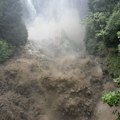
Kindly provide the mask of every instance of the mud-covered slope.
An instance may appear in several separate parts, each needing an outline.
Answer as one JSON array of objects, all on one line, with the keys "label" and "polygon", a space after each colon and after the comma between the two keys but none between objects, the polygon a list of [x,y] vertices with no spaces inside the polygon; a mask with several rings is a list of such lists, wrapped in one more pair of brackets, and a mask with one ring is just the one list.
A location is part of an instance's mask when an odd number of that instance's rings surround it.
[{"label": "mud-covered slope", "polygon": [[53,60],[49,60],[45,58],[29,55],[28,56],[25,52],[24,55],[20,55],[9,62],[4,64],[0,66],[0,114],[1,120],[92,120],[96,119],[94,113],[96,105],[100,95],[101,85],[102,72],[100,68],[95,61],[97,61],[92,57],[85,57],[77,58],[73,56],[60,57]]}]

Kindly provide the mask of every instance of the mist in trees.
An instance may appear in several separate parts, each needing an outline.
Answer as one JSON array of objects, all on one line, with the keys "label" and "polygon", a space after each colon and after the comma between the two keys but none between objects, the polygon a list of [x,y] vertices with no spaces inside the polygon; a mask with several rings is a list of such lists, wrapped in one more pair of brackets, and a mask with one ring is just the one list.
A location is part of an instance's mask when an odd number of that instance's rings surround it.
[{"label": "mist in trees", "polygon": [[22,8],[20,0],[0,0],[0,63],[4,62],[12,56],[13,56],[18,47],[22,46],[20,45],[25,45],[25,44],[27,41],[28,35],[26,27],[22,19]]},{"label": "mist in trees", "polygon": [[22,19],[22,7],[20,1],[21,0],[0,0],[0,39],[2,39],[12,44],[13,45],[18,46],[26,43],[27,39],[27,31]]}]

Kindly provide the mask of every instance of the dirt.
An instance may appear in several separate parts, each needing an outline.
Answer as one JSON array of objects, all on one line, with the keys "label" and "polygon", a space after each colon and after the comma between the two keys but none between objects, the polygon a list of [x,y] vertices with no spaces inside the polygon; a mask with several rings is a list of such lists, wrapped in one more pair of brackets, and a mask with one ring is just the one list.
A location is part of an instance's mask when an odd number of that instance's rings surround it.
[{"label": "dirt", "polygon": [[116,116],[112,114],[113,110],[116,110],[114,108],[110,108],[108,105],[104,104],[100,101],[101,102],[98,102],[96,109],[96,113],[95,111],[97,118],[97,120],[115,120],[116,118]]},{"label": "dirt", "polygon": [[[72,55],[65,56],[55,58],[54,60],[48,59],[44,57],[37,56],[24,53],[12,59],[4,64],[0,66],[0,119],[3,120],[108,120],[105,118],[103,119],[98,116],[105,114],[102,110],[107,108],[101,108],[101,102],[99,105],[99,102],[103,88],[102,83],[103,74],[101,68],[94,57],[90,56],[76,57]],[[100,111],[96,111],[100,108]],[[107,85],[103,87],[106,88]]]}]

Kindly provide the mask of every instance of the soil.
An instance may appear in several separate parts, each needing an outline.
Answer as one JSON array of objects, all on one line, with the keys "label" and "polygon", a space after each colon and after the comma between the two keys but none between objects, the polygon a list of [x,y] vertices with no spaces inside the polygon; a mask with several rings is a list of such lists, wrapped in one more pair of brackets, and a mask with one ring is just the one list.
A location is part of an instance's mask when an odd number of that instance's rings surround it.
[{"label": "soil", "polygon": [[106,113],[102,110],[106,110],[109,108],[104,107],[100,101],[102,92],[104,87],[108,90],[107,85],[103,87],[102,83],[103,77],[103,73],[101,68],[94,57],[90,56],[76,57],[72,55],[65,56],[61,56],[53,59],[49,59],[42,56],[37,56],[29,54],[25,52],[21,54],[2,65],[0,65],[0,120],[113,120],[108,116],[112,113],[108,110],[107,117],[105,117]]}]

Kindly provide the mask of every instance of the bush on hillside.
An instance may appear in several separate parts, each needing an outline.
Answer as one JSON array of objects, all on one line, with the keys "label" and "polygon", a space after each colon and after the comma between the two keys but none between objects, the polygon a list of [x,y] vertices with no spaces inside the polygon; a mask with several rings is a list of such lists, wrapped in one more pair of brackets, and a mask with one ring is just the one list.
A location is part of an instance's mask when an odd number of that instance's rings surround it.
[{"label": "bush on hillside", "polygon": [[113,81],[117,84],[118,88],[114,91],[104,94],[102,98],[103,102],[107,104],[111,107],[113,107],[114,105],[115,110],[113,111],[113,115],[114,113],[117,117],[117,119],[115,120],[120,120],[120,113],[119,109],[120,103],[120,76]]},{"label": "bush on hillside", "polygon": [[14,54],[15,48],[13,46],[2,40],[0,40],[0,63],[2,63],[8,59]]}]

